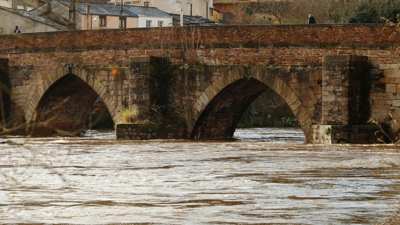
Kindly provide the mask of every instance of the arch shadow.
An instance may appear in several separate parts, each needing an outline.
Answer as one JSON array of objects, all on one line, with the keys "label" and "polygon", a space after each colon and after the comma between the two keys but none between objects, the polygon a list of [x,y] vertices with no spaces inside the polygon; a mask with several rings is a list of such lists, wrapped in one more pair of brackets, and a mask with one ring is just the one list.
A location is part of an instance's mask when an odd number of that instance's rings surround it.
[{"label": "arch shadow", "polygon": [[[310,118],[305,107],[301,104],[301,100],[287,83],[277,75],[261,69],[252,71],[253,77],[249,79],[247,78],[242,78],[228,84],[221,84],[222,80],[230,81],[227,79],[216,79],[197,100],[193,107],[195,108],[194,117],[195,122],[190,136],[193,139],[227,139],[232,138],[238,123],[241,117],[245,111],[256,98],[269,88],[276,92],[284,100],[299,122],[301,128],[306,138],[306,141],[309,141],[310,123]],[[207,91],[209,101],[204,101],[206,93]],[[217,93],[213,96],[209,96],[211,93]],[[210,92],[209,89],[215,89]]]},{"label": "arch shadow", "polygon": [[256,98],[264,92],[269,87],[255,79],[249,79],[243,78],[231,84],[226,87],[209,102],[197,120],[195,124],[190,137],[193,139],[223,139],[232,138],[239,121],[244,112]]},{"label": "arch shadow", "polygon": [[[50,78],[56,81],[52,83],[47,81],[42,83],[42,87],[37,88],[40,90],[46,90],[41,96],[33,99],[39,99],[37,103],[30,103],[36,105],[35,110],[32,112],[29,131],[31,136],[49,136],[55,133],[63,135],[77,135],[86,129],[84,127],[86,117],[91,109],[95,101],[100,96],[104,101],[104,105],[108,110],[107,99],[104,99],[105,87],[95,80],[94,76],[87,76],[88,72],[81,69],[77,69],[61,77],[59,72],[54,74],[54,77]],[[82,76],[86,78],[86,81],[82,79]],[[78,72],[76,76],[74,72]],[[113,121],[115,125],[114,118]]]}]

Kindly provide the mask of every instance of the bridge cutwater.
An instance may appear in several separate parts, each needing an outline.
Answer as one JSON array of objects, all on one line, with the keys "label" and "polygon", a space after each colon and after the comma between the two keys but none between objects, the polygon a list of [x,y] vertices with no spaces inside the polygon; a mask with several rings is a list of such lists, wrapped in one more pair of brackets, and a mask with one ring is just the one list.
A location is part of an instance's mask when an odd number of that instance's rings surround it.
[{"label": "bridge cutwater", "polygon": [[[116,126],[117,137],[123,139],[175,138],[210,139],[231,138],[244,111],[261,93],[270,88],[283,98],[298,120],[308,142],[321,143],[336,143],[340,142],[361,143],[375,142],[374,132],[377,127],[363,125],[370,119],[380,122],[386,122],[390,112],[400,112],[400,28],[378,24],[346,25],[253,25],[134,29],[98,30],[2,35],[0,39],[0,60],[1,80],[10,91],[2,89],[6,112],[11,117],[21,116],[27,125],[21,130],[26,134],[46,136],[60,130],[72,132],[81,130],[86,116],[97,97],[101,97]],[[138,118],[151,121],[134,126],[120,123],[124,110],[136,108]],[[389,132],[395,133],[395,128],[389,126]],[[162,108],[162,113],[156,111]]]}]

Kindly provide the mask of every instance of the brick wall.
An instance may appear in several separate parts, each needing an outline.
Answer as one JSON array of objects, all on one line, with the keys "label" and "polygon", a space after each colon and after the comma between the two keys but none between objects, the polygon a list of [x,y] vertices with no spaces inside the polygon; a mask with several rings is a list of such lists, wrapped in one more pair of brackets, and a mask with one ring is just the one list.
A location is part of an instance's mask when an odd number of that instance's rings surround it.
[{"label": "brick wall", "polygon": [[313,65],[320,65],[322,55],[334,55],[343,54],[368,56],[370,61],[374,64],[400,64],[400,53],[397,49],[400,45],[400,28],[379,25],[310,25],[249,26],[232,26],[187,28],[134,29],[119,30],[102,30],[25,34],[20,36],[10,35],[4,35],[0,40],[0,53],[21,53],[43,51],[53,52],[58,51],[76,52],[92,50],[134,50],[141,55],[160,55],[166,52],[172,57],[172,61],[176,63],[182,62],[181,46],[199,47],[198,58],[202,63],[216,65],[247,64]]}]

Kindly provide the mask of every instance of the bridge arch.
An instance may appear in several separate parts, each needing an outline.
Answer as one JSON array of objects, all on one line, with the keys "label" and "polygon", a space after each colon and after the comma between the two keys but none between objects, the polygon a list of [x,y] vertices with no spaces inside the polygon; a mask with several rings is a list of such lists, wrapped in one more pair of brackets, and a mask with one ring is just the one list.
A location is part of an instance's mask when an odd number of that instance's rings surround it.
[{"label": "bridge arch", "polygon": [[193,119],[192,126],[191,138],[196,139],[231,138],[242,115],[251,103],[260,95],[269,88],[276,92],[284,100],[298,120],[301,128],[305,135],[307,141],[309,141],[310,133],[311,118],[307,108],[302,103],[304,98],[300,97],[292,87],[291,83],[297,84],[296,77],[292,76],[288,68],[284,68],[272,69],[264,67],[253,67],[249,69],[244,69],[236,72],[234,76],[224,77],[220,76],[213,81],[197,99],[194,105]]},{"label": "bridge arch", "polygon": [[35,132],[40,136],[49,136],[54,130],[65,131],[69,133],[75,133],[81,131],[87,114],[98,96],[102,99],[106,107],[110,113],[115,124],[117,114],[115,109],[110,111],[116,107],[111,99],[110,94],[107,94],[107,88],[100,81],[95,78],[101,73],[106,73],[103,71],[92,71],[82,68],[71,68],[67,73],[64,67],[58,67],[55,71],[45,78],[41,84],[37,86],[33,96],[30,98],[29,107],[26,113],[26,117],[27,121],[31,122]]}]

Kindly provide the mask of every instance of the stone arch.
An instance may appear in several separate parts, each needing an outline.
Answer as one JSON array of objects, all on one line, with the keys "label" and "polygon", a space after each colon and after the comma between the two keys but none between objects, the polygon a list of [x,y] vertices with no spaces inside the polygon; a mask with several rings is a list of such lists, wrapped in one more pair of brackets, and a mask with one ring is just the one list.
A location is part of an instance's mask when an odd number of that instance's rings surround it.
[{"label": "stone arch", "polygon": [[[54,90],[54,85],[59,86],[61,85],[56,83],[66,79],[70,82],[81,87],[91,87],[89,88],[81,88],[86,90],[76,90],[70,95],[75,95],[75,98],[79,98],[83,97],[90,104],[86,110],[76,119],[80,122],[84,122],[84,118],[81,118],[83,114],[86,115],[89,109],[99,95],[103,100],[115,123],[116,119],[116,112],[113,110],[109,110],[115,108],[114,104],[109,94],[107,94],[107,88],[95,78],[99,76],[99,73],[106,73],[103,71],[90,71],[83,68],[74,67],[67,72],[64,67],[59,67],[49,76],[48,76],[36,87],[26,112],[27,121],[36,123],[44,118],[38,118],[42,107],[41,104],[42,99],[47,97],[46,93],[50,91],[59,95],[63,94],[58,90]],[[66,130],[72,130],[77,127],[71,127]],[[46,136],[45,131],[39,136]]]},{"label": "stone arch", "polygon": [[[227,124],[221,125],[225,122],[219,122],[222,130],[217,132],[216,121],[213,121],[213,115],[222,114],[215,106],[217,104],[225,105],[230,104],[233,106],[228,109],[233,111],[233,107],[238,107],[239,115],[235,115],[231,118],[225,115],[223,120],[228,123],[229,119],[233,119],[238,120],[246,108],[264,91],[268,88],[270,88],[282,97],[298,120],[301,128],[305,135],[307,141],[309,141],[310,135],[310,130],[311,118],[307,111],[306,107],[302,105],[301,99],[292,88],[290,85],[280,78],[283,73],[287,73],[287,69],[272,70],[261,67],[254,67],[246,72],[252,76],[244,77],[242,73],[227,77],[221,76],[217,77],[198,97],[193,107],[194,110],[192,120],[188,127],[191,131],[191,138],[195,139],[222,138],[231,138],[236,128],[237,122],[234,124]],[[241,96],[236,102],[223,100],[226,95],[230,93],[234,93],[235,89],[239,91],[247,89],[246,96]],[[203,126],[207,126],[207,124],[214,124],[205,131]],[[218,134],[213,137],[213,133]]]}]

